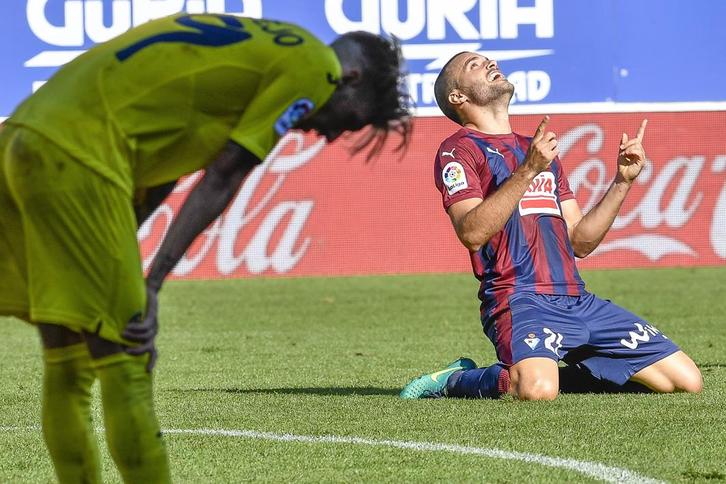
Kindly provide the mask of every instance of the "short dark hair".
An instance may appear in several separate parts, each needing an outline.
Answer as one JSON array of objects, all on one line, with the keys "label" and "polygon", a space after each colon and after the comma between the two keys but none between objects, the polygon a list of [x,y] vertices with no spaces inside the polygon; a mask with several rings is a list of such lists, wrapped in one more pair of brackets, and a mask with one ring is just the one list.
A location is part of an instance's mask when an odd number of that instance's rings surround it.
[{"label": "short dark hair", "polygon": [[449,104],[448,97],[451,92],[458,87],[455,81],[450,74],[449,69],[451,62],[463,52],[460,52],[451,58],[444,66],[437,77],[434,86],[434,92],[437,104],[441,110],[446,116],[457,124],[461,124],[461,121],[455,109]]},{"label": "short dark hair", "polygon": [[358,31],[344,34],[359,45],[362,51],[365,64],[361,80],[371,89],[371,114],[369,131],[359,138],[352,149],[358,153],[375,140],[367,155],[367,160],[379,153],[391,131],[398,133],[401,137],[401,142],[395,150],[399,150],[407,146],[412,132],[411,113],[413,103],[407,89],[406,80],[407,73],[404,69],[404,61],[399,40],[394,37],[389,38],[362,31]]}]

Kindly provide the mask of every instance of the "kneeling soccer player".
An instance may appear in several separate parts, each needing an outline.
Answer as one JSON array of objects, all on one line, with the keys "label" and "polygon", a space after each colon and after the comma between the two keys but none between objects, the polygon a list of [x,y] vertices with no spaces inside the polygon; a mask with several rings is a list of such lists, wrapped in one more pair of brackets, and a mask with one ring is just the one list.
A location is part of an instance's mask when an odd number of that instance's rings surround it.
[{"label": "kneeling soccer player", "polygon": [[[565,373],[570,381],[579,377],[596,382],[608,381],[617,386],[635,382],[657,392],[701,392],[702,376],[693,361],[659,330],[628,311],[587,292],[575,266],[575,256],[584,257],[593,251],[608,232],[633,182],[647,161],[642,144],[646,120],[632,140],[623,133],[617,160],[617,176],[599,203],[584,216],[572,193],[560,162],[556,135],[546,130],[549,117],[545,117],[532,138],[511,132],[508,109],[514,88],[499,69],[496,62],[474,52],[461,52],[445,65],[434,86],[438,105],[449,118],[463,127],[441,144],[435,163],[436,183],[458,238],[470,252],[474,273],[481,282],[480,294],[482,322],[485,332],[495,346],[499,364],[478,369],[472,360],[463,357],[442,370],[413,380],[400,392],[403,398],[438,397],[496,397],[508,393],[522,400],[553,400],[564,385],[558,363],[561,359],[573,367]],[[579,385],[586,392],[588,385]]]},{"label": "kneeling soccer player", "polygon": [[[372,153],[378,150],[391,129],[408,139],[410,123],[398,44],[364,32],[345,33],[328,47],[298,25],[226,15],[194,15],[180,14],[147,23],[93,48],[59,70],[46,84],[19,106],[0,130],[0,315],[13,315],[37,325],[42,339],[44,365],[42,415],[43,434],[58,478],[63,483],[93,483],[101,480],[97,447],[89,414],[91,385],[100,379],[107,444],[125,482],[150,483],[170,481],[167,456],[153,407],[151,370],[155,357],[157,294],[164,279],[197,235],[224,210],[249,172],[264,159],[288,128],[314,130],[331,141],[344,132],[370,127],[358,148],[374,141]],[[204,168],[206,173],[191,193],[169,230],[145,283],[136,236],[137,228],[181,176]]]}]

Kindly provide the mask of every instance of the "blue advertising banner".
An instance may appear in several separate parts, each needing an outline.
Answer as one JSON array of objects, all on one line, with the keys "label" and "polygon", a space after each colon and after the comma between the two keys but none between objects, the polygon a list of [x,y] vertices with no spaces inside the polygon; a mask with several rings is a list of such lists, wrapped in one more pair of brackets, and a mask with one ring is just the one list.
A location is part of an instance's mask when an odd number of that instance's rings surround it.
[{"label": "blue advertising banner", "polygon": [[[497,60],[516,89],[513,103],[519,107],[560,106],[559,112],[582,111],[582,103],[619,106],[629,103],[705,103],[722,110],[726,95],[726,30],[721,26],[726,16],[726,1],[709,0],[305,0],[4,0],[0,20],[0,116],[8,116],[19,102],[45,81],[56,69],[94,45],[151,19],[181,11],[227,13],[292,21],[307,28],[327,42],[346,31],[359,30],[393,34],[401,40],[408,64],[410,92],[423,114],[437,113],[432,86],[439,70],[452,55],[463,50],[477,51]],[[674,110],[689,109],[686,104]]]}]

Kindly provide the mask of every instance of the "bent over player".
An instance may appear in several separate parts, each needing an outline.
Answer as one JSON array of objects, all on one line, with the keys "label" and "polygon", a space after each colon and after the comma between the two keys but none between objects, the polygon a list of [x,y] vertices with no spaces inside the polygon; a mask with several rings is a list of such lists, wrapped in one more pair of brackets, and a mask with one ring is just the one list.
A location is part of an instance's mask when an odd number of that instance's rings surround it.
[{"label": "bent over player", "polygon": [[[17,108],[0,133],[0,314],[17,316],[38,326],[43,344],[42,432],[60,482],[100,482],[99,454],[90,420],[90,389],[95,379],[100,379],[106,437],[115,464],[126,482],[167,482],[170,478],[167,457],[153,408],[150,369],[155,355],[153,342],[156,331],[156,294],[163,280],[196,236],[225,209],[247,174],[266,157],[281,136],[292,127],[315,131],[332,141],[343,132],[370,128],[359,147],[374,141],[372,152],[380,148],[389,130],[399,131],[406,143],[410,127],[407,101],[403,93],[399,46],[383,38],[362,32],[345,34],[327,46],[300,27],[286,23],[221,15],[179,15],[149,22],[95,47],[58,71],[44,86]],[[170,190],[177,178],[205,167],[205,175],[191,193],[161,247],[146,288],[136,237],[137,227]]]},{"label": "bent over player", "polygon": [[457,360],[444,370],[415,379],[400,392],[403,398],[439,397],[496,397],[508,393],[523,400],[550,400],[556,398],[561,385],[557,362],[562,360],[581,371],[582,377],[621,386],[630,380],[657,392],[701,392],[702,376],[691,359],[654,326],[626,310],[587,292],[575,264],[575,256],[583,258],[595,249],[610,228],[632,184],[647,161],[642,144],[647,121],[643,121],[635,138],[622,135],[615,179],[599,203],[584,216],[573,195],[558,157],[557,135],[546,130],[549,117],[545,117],[531,139],[512,132],[507,111],[514,90],[494,61],[473,52],[463,52],[450,59],[435,82],[435,96],[444,114],[463,127],[441,144],[435,163],[435,182],[459,240],[469,249],[475,275],[480,281],[481,317],[485,333],[495,346],[499,364],[479,369],[468,357]]}]

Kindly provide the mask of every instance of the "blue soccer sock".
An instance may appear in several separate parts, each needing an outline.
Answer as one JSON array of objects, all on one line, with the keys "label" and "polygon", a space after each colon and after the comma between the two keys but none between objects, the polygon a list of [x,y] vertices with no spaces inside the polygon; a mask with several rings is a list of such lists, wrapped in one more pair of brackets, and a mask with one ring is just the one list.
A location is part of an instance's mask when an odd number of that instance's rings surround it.
[{"label": "blue soccer sock", "polygon": [[501,363],[497,363],[487,367],[459,371],[452,374],[447,381],[446,394],[449,397],[468,398],[498,398],[502,395],[507,393],[509,389],[509,371],[507,366]]}]

